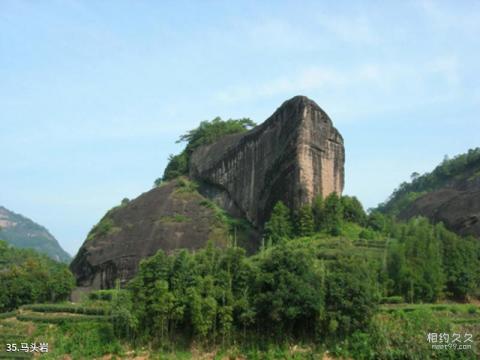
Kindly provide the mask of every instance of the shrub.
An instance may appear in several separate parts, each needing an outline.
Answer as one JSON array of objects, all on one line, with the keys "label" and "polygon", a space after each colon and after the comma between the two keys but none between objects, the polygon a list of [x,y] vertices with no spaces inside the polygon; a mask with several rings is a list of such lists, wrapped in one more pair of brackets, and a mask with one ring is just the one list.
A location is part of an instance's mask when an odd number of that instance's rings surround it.
[{"label": "shrub", "polygon": [[380,302],[383,304],[399,304],[404,302],[404,300],[402,296],[392,296],[388,297],[382,297]]},{"label": "shrub", "polygon": [[96,290],[98,291],[94,291],[88,294],[88,298],[91,300],[100,300],[111,301],[113,296],[114,290]]}]

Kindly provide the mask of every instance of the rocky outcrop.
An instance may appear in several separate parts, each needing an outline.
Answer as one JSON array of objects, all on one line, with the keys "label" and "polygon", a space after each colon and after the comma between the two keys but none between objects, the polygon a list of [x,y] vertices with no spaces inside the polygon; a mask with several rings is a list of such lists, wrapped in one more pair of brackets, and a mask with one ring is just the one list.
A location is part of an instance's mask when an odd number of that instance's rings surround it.
[{"label": "rocky outcrop", "polygon": [[190,158],[190,179],[180,178],[164,184],[119,207],[112,209],[92,230],[71,265],[79,286],[96,289],[113,287],[116,278],[126,282],[136,273],[140,260],[152,255],[160,249],[169,252],[182,248],[195,250],[204,246],[208,240],[213,240],[218,246],[225,246],[229,240],[253,253],[259,247],[261,229],[275,203],[280,200],[295,210],[318,195],[325,196],[332,192],[342,193],[344,183],[344,154],[343,139],[326,114],[316,103],[304,97],[296,97],[284,103],[265,123],[245,133],[225,137],[213,144],[196,149]]},{"label": "rocky outcrop", "polygon": [[227,136],[213,144],[200,147],[192,155],[190,163],[190,176],[223,190],[224,194],[218,197],[225,208],[235,211],[239,211],[255,226],[261,227],[268,217],[275,203],[280,200],[294,210],[306,203],[310,203],[316,195],[320,195],[324,197],[333,192],[342,193],[344,182],[344,166],[345,156],[342,136],[333,125],[327,114],[314,101],[302,96],[297,96],[283,103],[272,116],[263,123],[246,133]]},{"label": "rocky outcrop", "polygon": [[[113,287],[117,278],[123,283],[133,277],[137,270],[141,259],[151,256],[161,249],[168,253],[181,248],[193,250],[203,248],[209,239],[219,246],[226,246],[229,240],[229,229],[213,204],[197,192],[194,184],[187,179],[180,178],[153,189],[133,200],[110,210],[92,230],[69,267],[75,275],[79,286],[97,289]],[[258,235],[254,229],[245,228],[237,232],[239,238],[237,243],[251,252],[258,246]]]},{"label": "rocky outcrop", "polygon": [[416,216],[424,216],[435,222],[443,222],[447,228],[462,236],[471,235],[480,238],[480,175],[474,176],[468,174],[460,181],[455,181],[444,187],[426,194],[418,198],[410,206],[400,213],[399,218],[406,219]]}]

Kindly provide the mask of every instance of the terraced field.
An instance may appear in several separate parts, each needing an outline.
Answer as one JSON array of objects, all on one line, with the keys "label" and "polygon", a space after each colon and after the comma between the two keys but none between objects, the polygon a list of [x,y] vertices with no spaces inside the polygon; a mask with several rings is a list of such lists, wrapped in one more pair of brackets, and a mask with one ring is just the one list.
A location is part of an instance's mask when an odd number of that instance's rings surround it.
[{"label": "terraced field", "polygon": [[[56,324],[105,321],[109,318],[108,313],[103,306],[82,306],[70,304],[36,304],[24,306],[14,312],[0,314],[0,359],[26,359],[33,358],[33,354],[30,350],[27,352],[22,350],[22,344],[26,344],[30,347],[33,343],[37,344],[49,341],[48,330],[53,330]],[[13,352],[7,350],[7,344],[15,344],[18,350]]]}]

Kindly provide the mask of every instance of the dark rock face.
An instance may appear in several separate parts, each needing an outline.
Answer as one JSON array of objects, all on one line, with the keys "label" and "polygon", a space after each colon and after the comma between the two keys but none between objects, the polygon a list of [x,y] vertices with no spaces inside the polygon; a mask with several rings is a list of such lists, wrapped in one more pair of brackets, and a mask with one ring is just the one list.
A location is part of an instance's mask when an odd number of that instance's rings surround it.
[{"label": "dark rock face", "polygon": [[228,136],[213,144],[200,147],[193,153],[190,164],[190,176],[223,190],[224,194],[218,196],[219,201],[226,209],[239,211],[255,226],[261,227],[268,217],[275,203],[280,200],[293,209],[297,209],[306,203],[310,203],[316,195],[326,196],[332,192],[342,193],[344,182],[344,166],[345,156],[342,136],[333,126],[329,116],[315,103],[306,97],[298,96],[287,101],[265,122],[246,133]]},{"label": "dark rock face", "polygon": [[218,210],[212,203],[217,204],[232,216],[245,219],[254,226],[235,230],[235,243],[251,252],[257,250],[260,240],[259,232],[275,203],[280,200],[294,209],[312,201],[316,195],[325,196],[332,192],[342,193],[344,183],[344,154],[343,139],[326,114],[312,101],[304,97],[296,97],[284,103],[266,122],[246,133],[224,137],[216,143],[198,148],[192,155],[190,166],[190,178],[200,184],[198,191],[190,189],[191,180],[181,178],[167,183],[144,194],[125,205],[112,209],[91,232],[71,264],[71,269],[75,275],[79,286],[92,289],[113,287],[116,279],[126,282],[136,273],[140,260],[153,255],[160,249],[169,252],[182,248],[194,250],[203,247],[209,239],[223,247],[232,236],[226,224],[219,221]]},{"label": "dark rock face", "polygon": [[426,194],[420,197],[410,206],[398,215],[402,219],[407,219],[416,216],[424,216],[435,222],[443,222],[447,228],[462,236],[471,235],[480,238],[480,177],[478,176],[472,179],[453,183],[448,186]]},{"label": "dark rock face", "polygon": [[197,192],[188,190],[178,185],[178,181],[172,181],[160,187],[155,188],[143,194],[125,205],[115,208],[108,212],[101,221],[97,227],[103,229],[97,231],[93,230],[78,252],[70,267],[77,279],[78,285],[95,289],[113,287],[116,278],[124,282],[132,277],[136,273],[140,260],[153,255],[160,249],[169,252],[179,248],[196,249],[203,247],[209,239],[221,246],[226,245],[227,231],[224,225],[219,222],[213,210],[203,203],[207,200]]}]

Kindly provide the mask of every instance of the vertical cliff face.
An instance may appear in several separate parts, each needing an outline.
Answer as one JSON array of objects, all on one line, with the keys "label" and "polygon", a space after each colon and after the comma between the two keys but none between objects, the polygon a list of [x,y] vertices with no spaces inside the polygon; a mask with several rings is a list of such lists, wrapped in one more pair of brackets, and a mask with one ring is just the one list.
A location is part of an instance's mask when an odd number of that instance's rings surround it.
[{"label": "vertical cliff face", "polygon": [[240,212],[255,225],[261,227],[268,217],[275,203],[280,200],[293,209],[297,209],[318,195],[326,196],[333,192],[342,193],[344,182],[344,165],[345,157],[343,139],[326,113],[313,101],[305,97],[297,96],[287,101],[268,119],[262,124],[246,133],[228,136],[213,144],[198,148],[192,155],[190,165],[190,176],[212,185],[222,191],[221,201],[223,206]]}]

